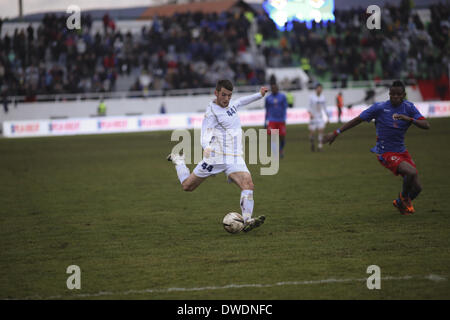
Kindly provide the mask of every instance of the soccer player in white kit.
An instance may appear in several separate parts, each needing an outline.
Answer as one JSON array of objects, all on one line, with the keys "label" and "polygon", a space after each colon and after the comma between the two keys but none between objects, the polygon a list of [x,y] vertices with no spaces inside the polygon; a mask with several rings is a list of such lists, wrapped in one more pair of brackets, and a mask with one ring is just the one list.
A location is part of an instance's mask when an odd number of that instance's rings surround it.
[{"label": "soccer player in white kit", "polygon": [[202,125],[201,136],[201,143],[203,150],[203,157],[191,174],[185,163],[184,155],[171,154],[166,158],[175,164],[177,174],[184,191],[193,191],[208,177],[223,172],[227,175],[229,181],[236,183],[241,190],[240,204],[245,225],[243,231],[247,232],[264,223],[265,217],[252,218],[254,204],[253,195],[254,187],[250,173],[245,163],[243,156],[241,123],[237,112],[239,108],[264,97],[268,89],[263,86],[258,93],[240,98],[235,100],[231,100],[233,86],[230,80],[218,80],[215,91],[216,99],[208,105]]},{"label": "soccer player in white kit", "polygon": [[[321,151],[323,146],[323,140],[324,130],[326,125],[329,121],[329,117],[326,108],[326,101],[324,96],[322,93],[322,89],[323,89],[321,84],[317,84],[315,89],[315,93],[310,96],[310,101],[308,111],[310,115],[309,130],[309,137],[311,145],[311,150],[315,152],[315,132],[318,132],[318,151]],[[324,114],[326,115],[327,121],[325,122],[323,115]]]}]

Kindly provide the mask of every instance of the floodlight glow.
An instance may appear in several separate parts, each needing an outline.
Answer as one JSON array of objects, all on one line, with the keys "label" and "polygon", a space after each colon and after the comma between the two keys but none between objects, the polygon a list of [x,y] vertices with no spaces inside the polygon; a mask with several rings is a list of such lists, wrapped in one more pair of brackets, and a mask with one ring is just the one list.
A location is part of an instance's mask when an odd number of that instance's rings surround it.
[{"label": "floodlight glow", "polygon": [[284,11],[278,11],[274,13],[272,18],[275,22],[276,24],[280,26],[281,24],[283,27],[288,20],[288,17],[286,12]]},{"label": "floodlight glow", "polygon": [[313,17],[314,17],[314,21],[317,23],[318,23],[322,20],[322,16],[319,10],[312,10],[310,15]]},{"label": "floodlight glow", "polygon": [[278,29],[283,31],[290,26],[292,21],[306,22],[308,27],[310,27],[313,20],[318,23],[322,21],[326,22],[331,21],[335,22],[334,11],[334,0],[265,0],[262,5],[264,9],[276,25]]}]

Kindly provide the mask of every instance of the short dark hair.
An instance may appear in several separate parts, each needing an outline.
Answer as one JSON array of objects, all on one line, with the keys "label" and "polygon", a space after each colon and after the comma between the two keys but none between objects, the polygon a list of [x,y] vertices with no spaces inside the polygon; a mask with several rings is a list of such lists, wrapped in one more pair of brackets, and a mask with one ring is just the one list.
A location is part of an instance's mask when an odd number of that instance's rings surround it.
[{"label": "short dark hair", "polygon": [[233,89],[233,85],[230,80],[219,80],[216,85],[216,91],[218,91],[218,92],[223,88],[228,89],[226,90],[232,91]]},{"label": "short dark hair", "polygon": [[276,78],[274,74],[273,73],[270,77],[270,85],[276,85],[277,83],[277,82]]},{"label": "short dark hair", "polygon": [[402,91],[405,91],[405,86],[402,81],[398,80],[396,80],[392,83],[391,88],[394,87],[400,87],[404,90]]}]

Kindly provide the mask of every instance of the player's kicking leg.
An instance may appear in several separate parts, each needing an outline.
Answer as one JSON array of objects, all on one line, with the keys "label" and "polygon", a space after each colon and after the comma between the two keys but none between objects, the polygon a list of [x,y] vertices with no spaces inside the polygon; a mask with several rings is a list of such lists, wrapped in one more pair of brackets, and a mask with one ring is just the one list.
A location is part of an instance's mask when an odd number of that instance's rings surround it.
[{"label": "player's kicking leg", "polygon": [[412,204],[412,200],[413,200],[418,196],[422,189],[418,176],[417,169],[408,162],[404,161],[399,164],[397,169],[398,173],[403,176],[403,186],[402,190],[399,194],[399,199],[395,200],[398,204],[400,201],[405,209],[405,214],[411,214],[415,212],[415,210]]},{"label": "player's kicking leg", "polygon": [[242,171],[230,173],[228,176],[231,180],[239,186],[241,190],[240,204],[245,225],[243,231],[248,232],[255,228],[259,227],[263,224],[265,220],[265,216],[259,216],[255,218],[252,218],[253,210],[254,206],[253,193],[254,187],[250,173]]},{"label": "player's kicking leg", "polygon": [[183,190],[189,192],[195,190],[206,178],[197,177],[194,173],[190,173],[190,172],[185,163],[184,155],[170,154],[167,158],[167,160],[172,162],[175,166],[179,180],[182,186]]}]

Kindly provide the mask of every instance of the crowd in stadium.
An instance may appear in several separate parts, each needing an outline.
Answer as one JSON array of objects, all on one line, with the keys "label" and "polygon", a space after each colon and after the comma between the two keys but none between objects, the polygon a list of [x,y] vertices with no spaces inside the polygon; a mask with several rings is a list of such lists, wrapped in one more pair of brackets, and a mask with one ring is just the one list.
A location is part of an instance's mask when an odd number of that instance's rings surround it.
[{"label": "crowd in stadium", "polygon": [[[10,95],[22,95],[32,102],[36,94],[96,92],[115,91],[118,76],[134,76],[136,80],[129,90],[174,89],[212,87],[219,78],[230,78],[238,85],[257,85],[265,83],[265,67],[300,66],[315,77],[331,81],[390,79],[395,78],[438,79],[446,69],[450,54],[449,37],[449,7],[445,5],[431,5],[431,23],[425,26],[403,1],[400,7],[389,6],[383,9],[382,22],[382,32],[366,29],[367,15],[364,10],[335,11],[336,23],[313,23],[310,29],[303,23],[293,23],[291,32],[280,32],[265,13],[251,17],[243,12],[239,14],[224,13],[216,14],[188,13],[154,20],[151,26],[143,27],[140,33],[134,34],[117,29],[113,20],[105,15],[103,32],[91,32],[92,20],[87,16],[82,17],[82,30],[67,30],[65,16],[46,15],[36,30],[30,25],[27,29],[16,30],[13,35],[4,35],[0,40],[0,87]],[[256,41],[257,52],[250,52],[249,28],[251,19],[257,19]]]},{"label": "crowd in stadium", "polygon": [[[277,67],[303,64],[305,70],[312,69],[318,77],[328,75],[328,79],[332,81],[386,79],[400,78],[405,79],[436,79],[445,74],[450,55],[449,37],[450,23],[449,7],[442,4],[430,6],[431,16],[431,21],[428,26],[424,25],[417,14],[413,14],[410,5],[410,1],[402,1],[399,7],[389,5],[385,7],[381,16],[383,32],[367,29],[366,22],[369,15],[363,10],[335,11],[336,20],[334,24],[312,23],[312,28],[308,29],[305,24],[293,23],[291,32],[275,33],[263,24],[262,30],[264,38],[275,39],[272,46],[264,47],[264,53],[269,66]],[[293,60],[298,57],[298,61]]]}]

